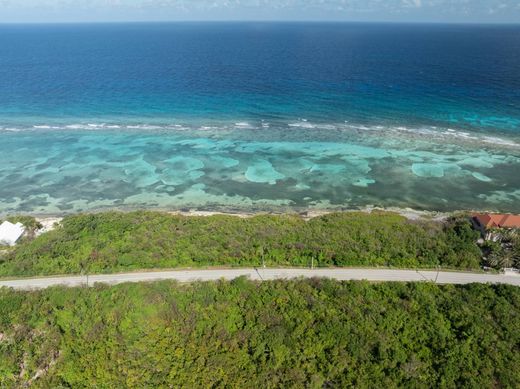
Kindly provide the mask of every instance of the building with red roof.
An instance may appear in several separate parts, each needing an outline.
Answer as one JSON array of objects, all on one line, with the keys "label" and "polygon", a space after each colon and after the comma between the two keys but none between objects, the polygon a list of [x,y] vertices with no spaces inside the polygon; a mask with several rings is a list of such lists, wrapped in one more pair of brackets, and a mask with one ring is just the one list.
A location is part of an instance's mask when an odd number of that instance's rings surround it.
[{"label": "building with red roof", "polygon": [[489,230],[498,229],[520,229],[520,215],[504,214],[475,214],[472,219],[474,224],[475,228],[480,230],[484,238],[488,240],[492,240],[496,241],[499,237],[499,235],[493,233]]},{"label": "building with red roof", "polygon": [[520,215],[504,214],[478,214],[473,216],[473,218],[477,224],[481,227],[485,229],[500,228],[520,228]]}]

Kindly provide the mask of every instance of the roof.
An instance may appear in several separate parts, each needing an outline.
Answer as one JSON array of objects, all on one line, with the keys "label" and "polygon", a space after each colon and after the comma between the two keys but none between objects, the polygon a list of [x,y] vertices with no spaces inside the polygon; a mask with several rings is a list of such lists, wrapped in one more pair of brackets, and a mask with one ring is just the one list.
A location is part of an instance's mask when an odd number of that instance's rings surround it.
[{"label": "roof", "polygon": [[15,245],[17,240],[22,236],[25,230],[24,226],[21,223],[13,224],[5,220],[0,226],[0,244],[6,245],[13,246]]},{"label": "roof", "polygon": [[520,228],[520,215],[504,214],[478,214],[473,216],[479,223],[487,228]]}]

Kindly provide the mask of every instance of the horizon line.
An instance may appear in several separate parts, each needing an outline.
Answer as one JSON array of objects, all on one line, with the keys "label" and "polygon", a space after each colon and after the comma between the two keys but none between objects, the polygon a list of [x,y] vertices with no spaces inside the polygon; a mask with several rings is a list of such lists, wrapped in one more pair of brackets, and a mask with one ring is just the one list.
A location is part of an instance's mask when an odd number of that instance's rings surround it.
[{"label": "horizon line", "polygon": [[380,24],[403,25],[471,25],[476,26],[480,25],[495,26],[520,26],[520,22],[477,21],[395,21],[373,20],[359,21],[361,20],[316,20],[312,19],[292,20],[248,19],[238,20],[240,19],[202,20],[192,19],[194,20],[117,20],[95,21],[0,21],[0,26],[5,25],[79,25],[102,24],[203,24],[244,23],[297,24]]}]

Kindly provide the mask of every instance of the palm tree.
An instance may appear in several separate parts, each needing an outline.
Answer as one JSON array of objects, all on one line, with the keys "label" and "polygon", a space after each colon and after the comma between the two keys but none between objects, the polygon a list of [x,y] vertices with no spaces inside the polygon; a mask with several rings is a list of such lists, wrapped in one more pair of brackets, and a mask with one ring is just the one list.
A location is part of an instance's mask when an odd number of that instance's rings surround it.
[{"label": "palm tree", "polygon": [[500,269],[513,267],[520,268],[520,235],[519,231],[515,229],[509,230],[501,230],[499,234],[495,235],[499,238],[495,241],[487,243],[488,254],[486,260],[487,265],[491,267]]},{"label": "palm tree", "polygon": [[513,256],[511,251],[507,250],[500,246],[499,245],[499,249],[491,250],[486,259],[487,266],[498,269],[510,268],[513,266],[514,262]]}]

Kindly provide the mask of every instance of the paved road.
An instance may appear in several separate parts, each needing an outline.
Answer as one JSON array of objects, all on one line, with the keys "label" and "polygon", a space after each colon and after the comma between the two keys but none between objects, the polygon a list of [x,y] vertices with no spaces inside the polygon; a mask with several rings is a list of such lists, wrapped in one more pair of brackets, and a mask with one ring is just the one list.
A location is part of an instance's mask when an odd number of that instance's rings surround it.
[{"label": "paved road", "polygon": [[161,280],[176,280],[180,282],[207,281],[222,279],[230,280],[241,276],[245,276],[253,280],[270,280],[279,279],[323,277],[339,280],[397,281],[423,281],[436,282],[440,284],[496,283],[500,283],[520,286],[520,276],[510,275],[499,275],[472,273],[403,270],[377,269],[266,269],[242,268],[244,269],[185,270],[179,271],[165,271],[102,275],[78,276],[53,277],[0,281],[0,287],[9,287],[22,290],[39,289],[60,285],[72,287],[88,285],[92,287],[95,283],[114,284],[129,282],[149,282]]}]

